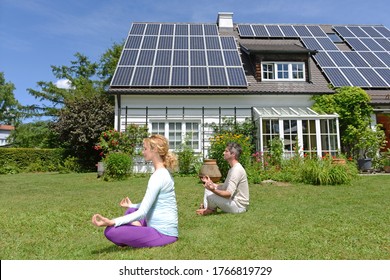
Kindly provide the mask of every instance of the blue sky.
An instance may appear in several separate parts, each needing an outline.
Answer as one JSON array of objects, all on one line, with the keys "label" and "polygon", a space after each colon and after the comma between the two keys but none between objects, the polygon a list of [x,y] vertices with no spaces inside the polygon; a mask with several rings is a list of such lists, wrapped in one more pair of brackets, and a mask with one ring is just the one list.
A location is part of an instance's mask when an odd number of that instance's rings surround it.
[{"label": "blue sky", "polygon": [[120,42],[126,37],[132,22],[173,22],[212,23],[216,22],[218,12],[233,12],[234,23],[294,23],[317,24],[383,24],[390,29],[390,8],[385,0],[358,1],[354,0],[271,0],[267,1],[207,0],[174,0],[168,1],[148,0],[0,0],[0,72],[4,72],[6,81],[14,83],[16,89],[14,93],[16,98],[24,105],[39,103],[27,92],[27,88],[40,89],[36,86],[38,81],[50,81],[57,82],[51,71],[51,66],[69,65],[76,52],[84,54],[95,62],[115,42]]}]

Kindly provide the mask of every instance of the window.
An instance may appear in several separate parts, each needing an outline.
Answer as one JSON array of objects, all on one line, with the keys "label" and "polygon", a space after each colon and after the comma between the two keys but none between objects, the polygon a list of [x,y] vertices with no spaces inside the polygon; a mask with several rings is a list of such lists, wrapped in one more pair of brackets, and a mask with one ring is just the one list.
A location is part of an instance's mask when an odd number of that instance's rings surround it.
[{"label": "window", "polygon": [[284,120],[283,123],[284,130],[283,132],[283,136],[284,148],[285,154],[293,155],[294,149],[294,148],[297,144],[298,130],[297,124],[297,120]]},{"label": "window", "polygon": [[279,137],[279,120],[277,119],[263,119],[262,122],[262,132],[263,150],[265,151],[269,149],[269,141],[274,138]]},{"label": "window", "polygon": [[333,119],[330,119],[326,120],[320,120],[321,134],[322,154],[323,156],[327,154],[334,155],[336,155],[338,151],[337,136],[337,128],[336,121]]},{"label": "window", "polygon": [[305,66],[304,62],[267,62],[262,64],[262,76],[263,80],[267,80],[268,81],[273,80],[296,81],[305,81]]},{"label": "window", "polygon": [[335,33],[327,33],[327,36],[335,43],[341,43],[344,41]]},{"label": "window", "polygon": [[184,142],[191,147],[196,151],[200,151],[200,122],[190,121],[184,121],[186,122],[178,121],[171,121],[167,122],[163,121],[151,121],[151,133],[164,135],[169,141],[170,149],[174,150],[179,149],[182,143]]},{"label": "window", "polygon": [[315,155],[316,153],[317,148],[316,131],[316,127],[315,120],[302,120],[302,125],[303,145],[303,150],[304,154]]}]

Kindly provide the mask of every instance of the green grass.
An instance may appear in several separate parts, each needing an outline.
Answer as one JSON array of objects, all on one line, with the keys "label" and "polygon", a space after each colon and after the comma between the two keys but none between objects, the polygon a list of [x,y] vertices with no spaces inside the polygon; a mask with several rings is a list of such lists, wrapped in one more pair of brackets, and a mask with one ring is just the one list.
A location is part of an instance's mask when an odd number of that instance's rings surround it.
[{"label": "green grass", "polygon": [[93,213],[100,213],[109,217],[122,216],[122,209],[118,204],[121,198],[128,195],[135,203],[142,199],[148,178],[133,178],[120,182],[107,182],[97,179],[95,174],[32,174],[0,175],[0,258],[12,260],[22,259],[27,260],[37,259],[42,260],[57,259],[61,260],[96,259],[177,259],[181,260],[212,259],[218,260],[229,259],[309,260],[313,259],[328,260],[337,259],[390,260],[390,176],[381,175],[373,176],[362,176],[350,186],[322,186],[300,185],[281,186],[271,185],[250,185],[251,203],[250,210],[242,215],[220,214],[204,217],[194,214],[203,197],[203,188],[196,177],[176,177],[175,181],[179,210],[179,225],[180,237],[178,242],[165,247],[143,249],[119,248],[104,238],[103,229],[92,226],[90,220]]}]

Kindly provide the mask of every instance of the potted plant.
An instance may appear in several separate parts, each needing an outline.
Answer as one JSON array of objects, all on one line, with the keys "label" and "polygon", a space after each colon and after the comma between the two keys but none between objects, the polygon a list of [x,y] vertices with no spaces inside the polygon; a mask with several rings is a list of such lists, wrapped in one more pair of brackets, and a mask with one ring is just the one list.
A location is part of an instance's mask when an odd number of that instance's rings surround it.
[{"label": "potted plant", "polygon": [[382,154],[382,160],[383,168],[385,172],[386,173],[390,173],[390,148],[388,148],[387,151]]},{"label": "potted plant", "polygon": [[373,129],[368,126],[363,129],[357,130],[355,132],[356,142],[355,146],[353,150],[354,153],[357,158],[358,166],[361,171],[366,171],[371,169],[372,165],[372,159],[377,156],[380,150],[386,143],[384,131],[380,129],[380,125],[378,125]]}]

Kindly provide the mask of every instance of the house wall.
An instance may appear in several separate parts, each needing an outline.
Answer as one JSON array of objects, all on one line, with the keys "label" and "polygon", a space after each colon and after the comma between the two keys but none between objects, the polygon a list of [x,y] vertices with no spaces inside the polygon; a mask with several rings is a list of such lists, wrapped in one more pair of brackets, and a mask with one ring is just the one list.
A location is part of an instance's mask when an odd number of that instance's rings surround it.
[{"label": "house wall", "polygon": [[124,131],[127,125],[134,123],[142,125],[147,123],[151,132],[150,121],[161,121],[165,120],[174,121],[198,121],[200,124],[200,144],[199,149],[195,151],[206,155],[209,144],[208,139],[212,134],[212,129],[206,124],[217,123],[221,123],[223,117],[233,118],[240,122],[252,117],[252,107],[310,107],[312,104],[308,95],[255,95],[251,96],[247,95],[223,95],[213,96],[197,95],[193,96],[143,95],[122,95],[120,100],[121,106],[121,111],[116,103],[115,126],[116,130]]}]

